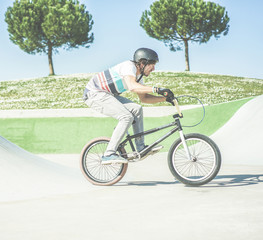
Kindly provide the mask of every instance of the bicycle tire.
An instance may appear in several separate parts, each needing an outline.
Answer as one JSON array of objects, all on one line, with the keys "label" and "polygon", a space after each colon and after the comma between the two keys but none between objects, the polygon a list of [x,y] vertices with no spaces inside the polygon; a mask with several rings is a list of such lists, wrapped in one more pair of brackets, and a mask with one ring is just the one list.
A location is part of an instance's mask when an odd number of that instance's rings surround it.
[{"label": "bicycle tire", "polygon": [[185,140],[189,150],[191,156],[191,160],[189,160],[182,143],[181,138],[177,139],[173,144],[170,149],[168,155],[168,165],[171,172],[177,180],[187,185],[197,186],[205,184],[209,182],[215,178],[219,171],[221,166],[221,156],[220,151],[218,147],[214,141],[208,137],[204,135],[196,133],[185,134]]},{"label": "bicycle tire", "polygon": [[[127,170],[128,164],[119,164],[101,165],[101,158],[106,150],[110,138],[104,137],[100,137],[92,140],[86,144],[83,148],[81,152],[80,161],[80,167],[83,174],[86,179],[94,185],[107,186],[113,185],[121,180],[125,174]],[[119,154],[125,154],[125,149],[118,149]]]}]

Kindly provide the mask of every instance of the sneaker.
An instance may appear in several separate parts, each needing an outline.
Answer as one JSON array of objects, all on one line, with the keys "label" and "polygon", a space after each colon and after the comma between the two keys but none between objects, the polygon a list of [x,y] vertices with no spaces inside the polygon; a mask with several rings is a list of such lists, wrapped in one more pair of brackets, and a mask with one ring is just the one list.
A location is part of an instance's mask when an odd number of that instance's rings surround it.
[{"label": "sneaker", "polygon": [[[143,160],[150,155],[152,155],[160,151],[163,147],[162,145],[158,145],[156,146],[151,148],[150,151],[143,157],[139,159],[142,160]],[[147,144],[144,148],[144,149],[148,147],[148,146]]]},{"label": "sneaker", "polygon": [[128,163],[128,160],[116,154],[112,154],[109,156],[104,156],[100,159],[102,160],[101,163],[101,164],[105,165],[119,163],[122,163],[120,164],[125,163],[123,164]]},{"label": "sneaker", "polygon": [[[153,146],[155,147],[151,148],[148,154],[152,154],[157,152],[161,150],[163,147],[162,145],[156,145],[158,146]],[[148,147],[148,145],[144,145],[146,146],[140,151],[144,151],[143,150]]]},{"label": "sneaker", "polygon": [[[127,158],[130,162],[135,162],[143,160],[150,155],[152,155],[160,151],[163,147],[164,146],[159,145],[157,146],[156,146],[150,149],[150,151],[143,157],[141,157],[139,152],[133,152],[126,154]],[[149,146],[147,145],[140,151],[142,151]]]},{"label": "sneaker", "polygon": [[162,145],[158,145],[154,147],[151,149],[151,152],[156,152],[160,151],[163,147]]}]

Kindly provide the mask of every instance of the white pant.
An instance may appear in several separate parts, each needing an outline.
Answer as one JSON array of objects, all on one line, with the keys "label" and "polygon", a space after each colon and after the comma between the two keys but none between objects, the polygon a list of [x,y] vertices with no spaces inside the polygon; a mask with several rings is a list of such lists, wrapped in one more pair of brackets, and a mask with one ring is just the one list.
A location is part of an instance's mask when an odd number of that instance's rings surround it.
[{"label": "white pant", "polygon": [[[88,98],[85,102],[89,107],[107,116],[113,117],[119,121],[116,127],[113,132],[112,136],[105,153],[105,157],[116,152],[119,145],[125,134],[131,125],[133,126],[134,135],[143,131],[143,111],[142,106],[137,104],[126,98],[119,96],[114,96],[106,92],[91,91],[87,93]],[[135,139],[135,143],[138,152],[144,148],[144,136]]]}]

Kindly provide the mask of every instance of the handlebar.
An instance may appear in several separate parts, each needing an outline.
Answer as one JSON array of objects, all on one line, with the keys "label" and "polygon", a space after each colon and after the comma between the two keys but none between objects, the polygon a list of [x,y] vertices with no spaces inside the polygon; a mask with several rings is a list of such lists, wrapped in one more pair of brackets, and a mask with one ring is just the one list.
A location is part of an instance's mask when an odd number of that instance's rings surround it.
[{"label": "handlebar", "polygon": [[183,115],[180,109],[178,102],[178,98],[185,97],[196,99],[200,104],[203,110],[203,115],[200,121],[197,123],[193,125],[189,126],[182,126],[185,127],[194,127],[200,124],[203,120],[205,116],[205,109],[204,105],[201,100],[196,97],[188,95],[180,95],[182,96],[178,96],[173,99],[173,101],[170,101],[171,104],[176,107],[176,109],[178,113],[179,114],[175,114],[174,117],[178,117],[183,118]]}]

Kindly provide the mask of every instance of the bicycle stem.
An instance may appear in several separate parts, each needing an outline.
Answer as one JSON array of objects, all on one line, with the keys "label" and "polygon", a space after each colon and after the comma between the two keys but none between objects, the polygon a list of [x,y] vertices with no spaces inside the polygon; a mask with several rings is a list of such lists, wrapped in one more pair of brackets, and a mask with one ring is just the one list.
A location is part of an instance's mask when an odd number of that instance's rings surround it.
[{"label": "bicycle stem", "polygon": [[178,113],[180,118],[181,117],[182,119],[183,116],[180,109],[177,99],[176,98],[173,100],[173,104],[176,108],[176,109]]}]

